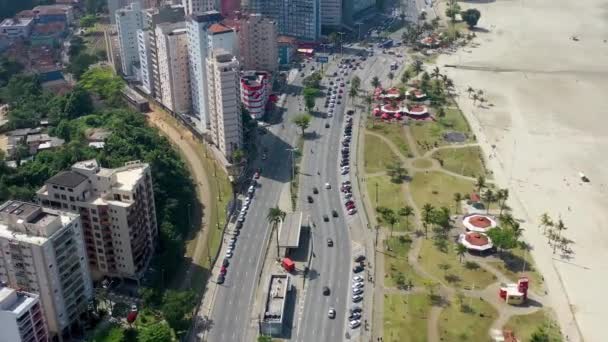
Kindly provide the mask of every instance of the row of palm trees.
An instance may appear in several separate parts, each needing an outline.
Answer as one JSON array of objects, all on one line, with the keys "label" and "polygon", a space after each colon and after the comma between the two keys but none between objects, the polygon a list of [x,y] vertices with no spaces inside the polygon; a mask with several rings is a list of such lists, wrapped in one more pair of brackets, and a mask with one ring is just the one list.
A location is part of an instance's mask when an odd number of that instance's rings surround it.
[{"label": "row of palm trees", "polygon": [[467,89],[468,97],[473,100],[474,104],[474,106],[478,100],[480,104],[481,105],[486,102],[487,102],[487,100],[484,96],[484,91],[480,89],[476,91],[473,87],[469,86]]},{"label": "row of palm trees", "polygon": [[549,245],[553,247],[553,254],[555,254],[558,248],[565,254],[571,253],[570,246],[574,241],[567,238],[568,237],[563,236],[563,232],[567,230],[567,227],[564,223],[561,217],[556,221],[551,218],[547,213],[543,213],[540,218],[540,226],[543,230],[543,234],[547,237]]}]

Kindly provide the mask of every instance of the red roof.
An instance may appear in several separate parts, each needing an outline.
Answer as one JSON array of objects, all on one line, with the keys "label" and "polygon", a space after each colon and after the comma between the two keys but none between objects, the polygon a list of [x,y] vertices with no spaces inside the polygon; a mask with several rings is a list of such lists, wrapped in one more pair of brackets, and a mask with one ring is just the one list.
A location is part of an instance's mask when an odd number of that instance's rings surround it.
[{"label": "red roof", "polygon": [[487,217],[477,215],[469,219],[469,223],[476,227],[481,228],[486,228],[490,227],[492,223],[491,222]]},{"label": "red roof", "polygon": [[466,241],[470,243],[472,245],[479,246],[483,246],[488,244],[489,243],[489,239],[486,235],[474,232],[470,232],[472,233],[467,233],[465,237]]},{"label": "red roof", "polygon": [[208,30],[213,34],[217,34],[229,32],[233,31],[232,28],[220,23],[215,23],[210,26]]},{"label": "red roof", "polygon": [[277,37],[277,41],[278,43],[289,44],[294,44],[296,43],[296,39],[290,36],[286,36],[282,35]]}]

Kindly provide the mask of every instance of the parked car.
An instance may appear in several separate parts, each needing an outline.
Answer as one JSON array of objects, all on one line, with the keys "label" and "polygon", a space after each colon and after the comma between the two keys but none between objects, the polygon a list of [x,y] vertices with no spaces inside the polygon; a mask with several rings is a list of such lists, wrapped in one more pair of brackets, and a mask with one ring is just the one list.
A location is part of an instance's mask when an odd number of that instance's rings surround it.
[{"label": "parked car", "polygon": [[359,276],[360,275],[355,275],[355,277],[354,275],[352,279],[353,281],[354,282],[362,282],[364,281],[363,277]]},{"label": "parked car", "polygon": [[225,279],[224,275],[219,275],[216,281],[217,284],[223,284],[225,280]]},{"label": "parked car", "polygon": [[359,295],[353,295],[352,297],[352,301],[355,303],[360,302],[363,298],[363,296]]},{"label": "parked car", "polygon": [[363,289],[359,288],[355,288],[354,290],[353,288],[353,293],[354,295],[361,294],[363,293]]},{"label": "parked car", "polygon": [[353,209],[349,209],[348,212],[349,215],[353,215],[357,212],[356,208],[351,208]]},{"label": "parked car", "polygon": [[355,273],[359,273],[363,271],[364,269],[365,268],[360,265],[357,265],[353,267],[353,272]]},{"label": "parked car", "polygon": [[364,282],[360,281],[361,282],[357,282],[353,283],[352,287],[353,289],[356,288],[363,288],[364,286]]},{"label": "parked car", "polygon": [[359,320],[353,320],[349,322],[349,325],[351,329],[354,329],[360,327],[361,323],[361,321]]},{"label": "parked car", "polygon": [[358,312],[351,311],[348,318],[351,320],[357,320],[361,318],[361,314],[362,313]]},{"label": "parked car", "polygon": [[366,259],[365,255],[357,255],[354,259],[355,262],[360,262],[358,263],[365,261]]}]

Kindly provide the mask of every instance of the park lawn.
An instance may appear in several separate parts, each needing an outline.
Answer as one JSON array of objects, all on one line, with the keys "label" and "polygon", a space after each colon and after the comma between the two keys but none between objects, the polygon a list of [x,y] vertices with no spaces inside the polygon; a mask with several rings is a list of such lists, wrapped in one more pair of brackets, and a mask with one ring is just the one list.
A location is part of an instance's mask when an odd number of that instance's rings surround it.
[{"label": "park lawn", "polygon": [[443,134],[447,132],[457,132],[464,133],[470,140],[471,132],[468,124],[464,116],[458,107],[454,106],[449,107],[445,107],[445,116],[440,118],[438,116],[435,121],[413,121],[410,125],[410,130],[413,137],[417,143],[419,149],[424,150],[421,152],[427,151],[437,146],[442,146],[448,144],[443,138]]},{"label": "park lawn", "polygon": [[[402,187],[402,184],[393,183],[388,175],[379,175],[381,176],[366,177],[367,190],[370,201],[373,207],[376,208],[380,206],[392,209],[396,212],[401,208],[405,207],[407,203],[405,197]],[[394,231],[405,231],[406,228],[405,219],[400,218],[398,223],[394,227]],[[412,227],[412,219],[410,216],[410,230]],[[381,224],[389,229],[390,229],[390,225]],[[377,185],[377,192],[378,196],[376,201],[376,183]],[[380,219],[379,214],[377,219]]]},{"label": "park lawn", "polygon": [[418,275],[408,262],[408,253],[411,247],[412,241],[407,237],[401,236],[399,237],[393,237],[386,240],[385,245],[391,248],[391,252],[385,249],[384,260],[385,269],[384,286],[397,288],[397,278],[400,272],[404,276],[405,284],[409,284],[411,280],[412,286],[422,286],[425,280],[422,276]]},{"label": "park lawn", "polygon": [[[441,252],[432,239],[425,239],[422,244],[419,261],[420,265],[429,273],[446,284],[458,288],[469,288],[482,289],[497,281],[496,277],[491,273],[480,267],[476,269],[469,269],[465,267],[465,263],[461,263],[458,256],[455,251],[455,243],[448,241],[446,245],[446,252]],[[443,270],[439,265],[449,265],[447,270]]]},{"label": "park lawn", "polygon": [[427,320],[431,306],[429,296],[425,294],[413,294],[409,295],[393,294],[386,294],[384,300],[384,332],[383,337],[385,342],[427,342]]},{"label": "park lawn", "polygon": [[485,176],[486,172],[481,153],[481,148],[478,146],[468,146],[470,147],[454,148],[446,148],[435,151],[432,155],[433,158],[439,160],[443,168],[449,171],[466,176],[471,177]]},{"label": "park lawn", "polygon": [[[525,276],[529,278],[530,282],[530,289],[540,295],[544,291],[543,278],[538,271],[538,270],[530,253],[520,248],[515,248],[503,253],[502,260],[496,261],[489,261],[488,264],[489,264],[497,269],[513,282],[516,282],[520,277]],[[524,259],[525,261],[525,272],[521,272],[524,270]],[[496,257],[501,257],[498,253]],[[512,256],[508,256],[510,252]]]},{"label": "park lawn", "polygon": [[401,154],[405,157],[410,157],[411,151],[406,139],[405,134],[404,127],[400,124],[396,123],[380,122],[376,122],[374,123],[369,123],[367,126],[367,130],[382,135],[393,143],[399,150]]},{"label": "park lawn", "polygon": [[498,316],[497,311],[488,303],[480,299],[465,297],[464,303],[466,310],[461,309],[462,305],[456,299],[443,310],[439,318],[439,336],[442,341],[457,342],[485,342],[490,340],[489,330],[493,322]]},{"label": "park lawn", "polygon": [[417,168],[424,169],[431,168],[433,165],[432,161],[426,158],[416,158],[412,163],[413,166]]},{"label": "park lawn", "polygon": [[364,158],[365,173],[373,173],[385,171],[387,170],[387,166],[399,159],[398,158],[384,141],[375,135],[367,134],[365,135]]},{"label": "park lawn", "polygon": [[559,326],[551,317],[548,311],[541,309],[531,314],[515,316],[511,317],[505,325],[505,329],[509,329],[513,331],[518,339],[522,341],[530,341],[532,334],[542,326],[549,337],[549,342],[558,342],[562,341],[562,338]]},{"label": "park lawn", "polygon": [[473,182],[468,180],[459,178],[437,171],[431,171],[427,172],[416,172],[413,176],[413,178],[409,185],[414,201],[419,209],[426,203],[429,203],[436,207],[446,206],[455,212],[455,204],[453,200],[454,193],[466,194],[471,192],[474,186]]}]

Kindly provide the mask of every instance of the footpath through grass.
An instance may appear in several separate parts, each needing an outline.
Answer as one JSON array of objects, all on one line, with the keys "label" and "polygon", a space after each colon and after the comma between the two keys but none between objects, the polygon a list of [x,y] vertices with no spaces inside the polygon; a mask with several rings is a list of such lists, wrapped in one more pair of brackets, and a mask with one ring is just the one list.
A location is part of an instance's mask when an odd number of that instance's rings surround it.
[{"label": "footpath through grass", "polygon": [[402,295],[398,294],[386,294],[384,300],[384,341],[389,342],[427,342],[427,321],[429,312],[431,305],[429,296],[425,294]]},{"label": "footpath through grass", "polygon": [[511,317],[505,325],[505,329],[509,329],[513,331],[518,339],[522,341],[530,341],[532,334],[540,328],[538,327],[542,327],[549,337],[549,342],[560,342],[563,340],[561,334],[559,326],[550,316],[549,312],[545,310],[540,310],[532,314],[516,316]]},{"label": "footpath through grass", "polygon": [[[392,209],[396,212],[407,204],[402,188],[402,184],[393,183],[389,176],[383,175],[380,176],[366,177],[367,192],[369,196],[370,202],[374,209],[374,210],[378,207],[386,207]],[[404,218],[400,218],[399,222],[394,225],[394,231],[404,231],[406,227],[405,220]],[[390,225],[382,224],[389,229],[390,229]],[[377,214],[380,221],[381,219],[380,215]]]},{"label": "footpath through grass", "polygon": [[375,173],[385,171],[387,170],[387,166],[391,165],[394,161],[398,160],[398,158],[384,141],[380,138],[374,135],[369,134],[365,134],[364,155],[364,164],[366,173]]},{"label": "footpath through grass", "polygon": [[485,176],[486,172],[481,154],[481,150],[479,146],[469,146],[471,147],[453,148],[447,148],[436,151],[432,154],[433,158],[438,160],[444,169],[459,174],[470,177]]},{"label": "footpath through grass", "polygon": [[493,322],[497,317],[498,313],[490,304],[480,299],[465,297],[462,303],[458,303],[458,299],[455,298],[442,312],[439,318],[439,335],[442,341],[457,342],[485,342],[490,340],[489,334],[489,330]]},{"label": "footpath through grass", "polygon": [[411,151],[410,146],[409,148],[405,134],[404,128],[400,123],[380,122],[376,122],[372,123],[370,121],[367,125],[367,129],[368,131],[383,135],[383,136],[391,141],[399,150],[404,157],[410,157]]},{"label": "footpath through grass", "polygon": [[428,240],[424,240],[418,260],[421,266],[430,274],[441,280],[448,285],[455,288],[469,288],[482,289],[497,281],[496,277],[491,273],[482,268],[478,264],[471,262],[467,262],[461,263],[455,249],[455,243],[451,241],[446,241],[445,245],[440,247],[434,240],[429,238]]},{"label": "footpath through grass", "polygon": [[[411,283],[414,286],[422,286],[424,283],[424,278],[418,275],[411,266],[408,261],[408,253],[411,247],[412,240],[404,236],[400,236],[387,239],[385,242],[386,247],[384,257],[385,272],[384,286],[397,288]],[[390,247],[390,251],[386,250]]]},{"label": "footpath through grass", "polygon": [[413,179],[410,183],[410,189],[415,202],[418,208],[422,208],[425,203],[429,203],[436,207],[446,206],[454,212],[455,206],[453,199],[454,193],[458,192],[464,194],[470,193],[473,189],[474,183],[468,180],[459,178],[441,172],[433,171],[431,172],[419,172],[414,175]]}]

